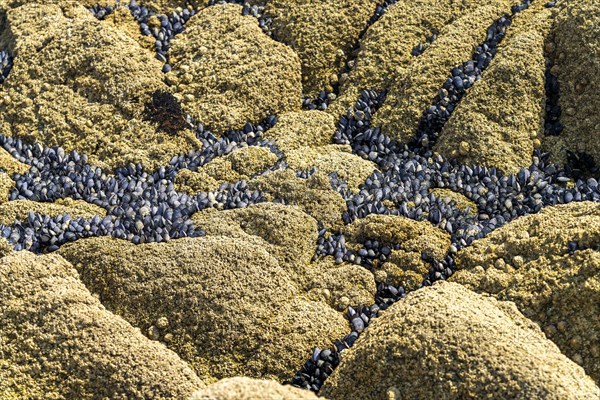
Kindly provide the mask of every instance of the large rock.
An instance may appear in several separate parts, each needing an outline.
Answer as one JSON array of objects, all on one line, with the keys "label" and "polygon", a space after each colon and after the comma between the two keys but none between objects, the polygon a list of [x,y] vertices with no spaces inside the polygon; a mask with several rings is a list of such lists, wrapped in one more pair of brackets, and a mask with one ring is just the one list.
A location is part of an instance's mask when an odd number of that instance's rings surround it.
[{"label": "large rock", "polygon": [[518,399],[598,399],[600,390],[581,368],[564,356],[554,344],[547,339],[536,324],[523,317],[512,303],[502,302],[474,293],[457,284],[443,282],[414,292],[388,309],[383,315],[372,322],[368,329],[344,355],[339,366],[325,383],[319,393],[331,399],[396,399],[400,398],[423,399],[441,398],[447,399],[507,398]]},{"label": "large rock", "polygon": [[118,239],[104,238],[85,239],[64,246],[58,251],[74,264],[87,286],[98,295],[108,309],[120,315],[154,339],[163,341],[193,367],[199,376],[208,381],[239,375],[259,378],[286,379],[293,375],[311,353],[313,346],[327,347],[350,330],[342,315],[323,302],[306,300],[286,265],[282,265],[259,244],[240,238],[220,236],[181,239],[168,242],[136,245]]},{"label": "large rock", "polygon": [[425,110],[431,105],[453,69],[472,57],[473,49],[485,39],[488,27],[497,19],[508,12],[513,2],[512,0],[503,0],[480,6],[471,12],[467,12],[447,26],[440,30],[437,38],[422,55],[416,57],[412,63],[400,71],[392,84],[384,104],[374,116],[373,126],[381,126],[383,132],[403,143],[407,142],[415,136],[420,121]]},{"label": "large rock", "polygon": [[[546,62],[544,56],[544,45],[552,22],[550,9],[543,7],[543,3],[535,3],[528,9],[516,15],[503,40],[498,47],[497,54],[489,67],[483,74],[483,78],[470,89],[457,107],[442,131],[440,138],[434,149],[450,159],[458,159],[461,163],[482,165],[497,168],[506,173],[516,173],[520,168],[529,166],[534,147],[538,146],[544,130],[545,106],[546,97],[544,91]],[[518,103],[512,100],[518,98]]]},{"label": "large rock", "polygon": [[10,136],[17,136],[49,146],[62,146],[68,151],[75,150],[89,155],[91,162],[102,167],[112,168],[131,162],[140,162],[149,167],[168,164],[173,155],[184,153],[201,145],[190,129],[184,129],[172,134],[159,131],[157,124],[144,120],[145,104],[151,101],[153,92],[168,89],[163,82],[162,65],[155,57],[152,50],[143,47],[127,33],[110,24],[99,21],[85,7],[63,2],[59,5],[41,5],[34,2],[29,2],[21,7],[8,9],[6,13],[6,28],[0,41],[8,43],[11,51],[15,56],[13,69],[3,86],[4,96],[0,106],[1,133]]},{"label": "large rock", "polygon": [[555,49],[553,54],[554,66],[560,86],[559,101],[562,111],[560,122],[565,126],[557,142],[551,148],[557,160],[565,162],[567,150],[576,153],[586,153],[593,157],[596,163],[600,163],[600,145],[598,139],[600,132],[600,115],[596,111],[600,105],[600,77],[597,72],[600,68],[600,4],[594,0],[584,0],[575,2],[566,2],[564,8],[558,16],[554,30]]},{"label": "large rock", "polygon": [[333,91],[333,87],[338,84],[338,74],[343,70],[346,60],[357,43],[360,35],[367,28],[367,23],[379,2],[374,0],[272,0],[267,3],[267,13],[273,17],[272,27],[275,37],[295,50],[299,56],[302,64],[304,94],[314,98],[322,91]]},{"label": "large rock", "polygon": [[204,385],[184,361],[163,345],[148,339],[121,318],[107,311],[100,302],[84,287],[72,265],[57,255],[37,256],[24,251],[10,254],[0,259],[0,317],[3,321],[0,327],[0,398],[95,399],[99,398],[160,399],[184,398]]},{"label": "large rock", "polygon": [[456,19],[480,6],[480,2],[456,0],[399,0],[391,6],[383,16],[369,28],[361,40],[359,53],[355,61],[355,66],[350,72],[347,79],[343,79],[339,97],[328,109],[335,117],[346,113],[346,108],[354,106],[362,90],[369,89],[380,91],[386,89],[392,83],[399,72],[410,64],[415,59],[411,54],[414,47],[420,44],[425,44],[427,39],[433,34],[439,32],[447,25]]},{"label": "large rock", "polygon": [[245,377],[235,377],[221,380],[193,394],[190,400],[295,400],[318,400],[317,396],[311,391],[295,388],[291,386],[286,386],[274,381],[253,379]]},{"label": "large rock", "polygon": [[[600,204],[584,202],[545,208],[539,214],[522,217],[491,233],[485,239],[479,240],[458,253],[456,261],[459,270],[451,279],[477,291],[489,293],[500,299],[513,301],[524,315],[538,323],[546,333],[566,355],[581,365],[591,377],[600,383],[600,340],[596,334],[600,329],[597,306],[600,302],[600,254],[597,246],[600,241]],[[570,242],[575,242],[580,249],[572,255],[568,254]]]},{"label": "large rock", "polygon": [[242,16],[242,6],[228,4],[206,7],[187,22],[185,31],[173,40],[169,58],[174,70],[166,76],[184,105],[184,109],[216,133],[241,127],[247,122],[257,123],[269,115],[299,109],[301,104],[301,75],[299,58],[289,47],[273,40],[263,33],[256,19],[251,16]]},{"label": "large rock", "polygon": [[18,200],[10,201],[0,205],[0,224],[7,225],[13,224],[15,220],[24,221],[28,216],[29,212],[55,217],[62,214],[68,214],[72,218],[92,218],[97,215],[101,217],[106,217],[106,210],[97,206],[86,202],[82,200],[73,200],[68,198],[66,199],[57,201],[56,203],[51,203],[35,202],[27,200]]}]

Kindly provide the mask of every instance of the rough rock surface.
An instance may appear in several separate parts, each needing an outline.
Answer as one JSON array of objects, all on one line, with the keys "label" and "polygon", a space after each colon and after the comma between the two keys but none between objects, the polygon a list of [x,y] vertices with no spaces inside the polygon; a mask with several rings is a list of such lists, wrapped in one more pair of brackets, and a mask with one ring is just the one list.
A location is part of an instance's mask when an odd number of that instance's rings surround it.
[{"label": "rough rock surface", "polygon": [[581,368],[564,356],[554,344],[547,339],[536,324],[523,317],[512,303],[502,302],[474,293],[457,284],[443,282],[409,294],[405,299],[395,304],[376,320],[345,355],[340,364],[319,393],[331,399],[378,399],[401,398],[424,399],[438,398],[451,399],[480,398],[546,399],[590,399],[600,397],[600,390]]},{"label": "rough rock surface", "polygon": [[0,168],[4,170],[7,173],[11,175],[16,173],[23,174],[29,170],[30,166],[21,162],[17,160],[9,153],[4,149],[0,147]]},{"label": "rough rock surface", "polygon": [[81,200],[66,199],[55,203],[49,203],[35,202],[27,200],[18,200],[10,201],[0,205],[0,224],[7,225],[13,224],[16,220],[21,221],[25,220],[30,212],[53,217],[62,214],[68,214],[72,219],[79,218],[92,218],[97,215],[104,218],[107,210]]},{"label": "rough rock surface", "polygon": [[323,223],[325,227],[332,229],[338,229],[343,226],[342,215],[347,208],[346,203],[340,194],[332,190],[328,176],[324,173],[318,172],[312,175],[307,179],[298,178],[292,170],[282,170],[260,176],[249,182],[249,187],[255,190],[260,190],[266,193],[272,199],[281,199],[287,204],[300,206],[304,212]]},{"label": "rough rock surface", "polygon": [[301,102],[301,89],[300,62],[297,55],[285,45],[274,41],[262,32],[256,19],[250,16],[242,16],[242,8],[238,5],[226,4],[205,8],[188,21],[185,31],[174,39],[169,57],[174,70],[166,77],[173,85],[173,89],[183,102],[183,108],[216,134],[235,128],[241,128],[247,122],[257,123],[270,115],[299,109]]},{"label": "rough rock surface", "polygon": [[575,2],[565,2],[564,10],[558,15],[554,31],[555,49],[553,54],[556,71],[560,86],[560,94],[559,103],[562,110],[561,119],[564,129],[557,142],[551,149],[558,160],[565,162],[567,150],[576,153],[582,152],[591,155],[596,163],[600,163],[600,145],[597,138],[600,133],[600,115],[595,111],[599,108],[600,76],[596,73],[600,68],[600,8],[595,0],[583,0]]},{"label": "rough rock surface", "polygon": [[[440,138],[434,149],[450,159],[458,159],[461,163],[481,165],[498,168],[506,173],[516,173],[521,167],[528,167],[531,163],[531,156],[544,131],[545,105],[546,98],[544,90],[546,62],[544,56],[545,43],[552,21],[552,10],[543,7],[543,3],[535,3],[531,7],[516,16],[504,39],[499,45],[497,54],[489,68],[483,74],[483,78],[472,87],[460,103],[442,131]],[[517,102],[511,100],[518,98]]]},{"label": "rough rock surface", "polygon": [[[475,290],[492,294],[499,299],[513,301],[525,316],[538,323],[547,334],[565,354],[582,366],[591,377],[600,383],[600,340],[596,334],[600,329],[597,306],[600,302],[600,252],[591,249],[600,242],[600,204],[585,202],[545,208],[538,214],[520,218],[493,232],[486,238],[475,242],[469,247],[459,252],[456,261],[460,270],[452,277],[453,281],[464,284]],[[577,243],[579,249],[572,255],[568,254],[570,241]]]},{"label": "rough rock surface", "polygon": [[347,321],[325,303],[304,299],[290,272],[261,246],[244,240],[223,236],[176,239],[170,242],[135,245],[125,241],[108,238],[85,239],[64,246],[58,251],[74,264],[87,286],[98,295],[107,308],[139,327],[150,337],[164,342],[192,366],[198,375],[209,382],[221,378],[241,375],[282,380],[288,378],[311,352],[313,346],[331,346],[332,341],[348,333]]},{"label": "rough rock surface", "polygon": [[280,41],[287,44],[299,55],[302,65],[302,73],[304,94],[314,99],[322,91],[333,92],[333,87],[338,84],[338,75],[343,69],[347,58],[357,43],[360,35],[367,27],[367,23],[379,2],[374,0],[272,0],[267,3],[267,13],[273,17],[272,27],[275,37]]},{"label": "rough rock surface", "polygon": [[0,317],[3,322],[0,328],[0,399],[32,398],[65,399],[127,398],[134,399],[184,398],[204,385],[186,364],[174,353],[161,344],[148,339],[121,318],[105,310],[101,303],[84,287],[72,265],[57,255],[36,256],[23,250],[0,258]]},{"label": "rough rock surface", "polygon": [[278,383],[274,381],[254,379],[243,377],[234,377],[221,380],[208,386],[204,389],[196,392],[191,396],[190,400],[263,400],[267,399],[272,400],[318,400],[317,396],[314,393]]},{"label": "rough rock surface", "polygon": [[367,31],[361,41],[358,55],[355,61],[355,67],[351,70],[346,79],[342,78],[340,94],[337,99],[327,110],[335,116],[345,113],[347,108],[353,106],[363,89],[383,90],[388,87],[398,73],[412,62],[414,58],[410,53],[415,46],[426,43],[427,39],[457,18],[479,7],[480,3],[475,1],[448,0],[399,0],[374,24]]},{"label": "rough rock surface", "polygon": [[335,120],[332,115],[321,111],[309,111],[285,113],[280,116],[276,125],[265,133],[264,138],[275,142],[280,150],[285,154],[288,166],[297,171],[306,171],[314,167],[327,174],[336,172],[339,178],[347,182],[351,190],[357,191],[359,185],[365,181],[367,177],[374,172],[376,165],[353,154],[349,146],[331,144],[333,135],[336,129]]},{"label": "rough rock surface", "polygon": [[8,201],[9,201],[10,191],[14,187],[15,183],[7,173],[0,172],[0,205]]},{"label": "rough rock surface", "polygon": [[408,141],[414,137],[423,113],[432,103],[453,68],[471,58],[474,48],[485,39],[488,27],[497,19],[509,11],[513,0],[503,0],[480,6],[471,12],[464,14],[447,26],[440,30],[437,38],[422,55],[416,58],[395,77],[383,106],[375,115],[374,125],[381,126],[383,132],[403,143]]},{"label": "rough rock surface", "polygon": [[7,11],[7,25],[0,41],[9,43],[12,52],[16,55],[10,77],[3,85],[4,96],[0,105],[1,134],[39,141],[48,146],[60,145],[68,152],[75,150],[89,155],[90,161],[99,166],[111,168],[131,162],[140,162],[150,167],[167,164],[173,155],[187,152],[201,144],[188,128],[174,134],[159,132],[154,124],[143,120],[144,105],[156,90],[166,90],[167,86],[162,81],[162,65],[154,56],[151,50],[141,47],[137,41],[121,30],[97,20],[86,8],[69,3],[58,5],[44,5],[29,3]]}]

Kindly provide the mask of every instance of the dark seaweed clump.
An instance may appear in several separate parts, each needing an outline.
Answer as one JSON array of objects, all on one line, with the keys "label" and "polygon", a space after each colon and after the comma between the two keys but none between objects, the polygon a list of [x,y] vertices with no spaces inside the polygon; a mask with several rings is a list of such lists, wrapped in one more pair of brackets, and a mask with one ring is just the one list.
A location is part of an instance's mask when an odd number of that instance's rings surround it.
[{"label": "dark seaweed clump", "polygon": [[153,93],[151,101],[145,104],[144,119],[158,124],[157,130],[173,135],[182,130],[191,128],[183,113],[179,101],[170,93],[158,90]]}]

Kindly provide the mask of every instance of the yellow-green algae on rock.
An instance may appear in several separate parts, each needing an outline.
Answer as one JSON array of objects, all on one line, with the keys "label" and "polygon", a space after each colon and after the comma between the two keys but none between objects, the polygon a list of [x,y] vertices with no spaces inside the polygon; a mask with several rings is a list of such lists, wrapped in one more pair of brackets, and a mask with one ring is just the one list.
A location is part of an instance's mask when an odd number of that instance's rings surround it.
[{"label": "yellow-green algae on rock", "polygon": [[235,128],[241,128],[247,122],[257,123],[268,116],[299,109],[301,105],[301,79],[300,62],[297,55],[289,47],[270,38],[261,29],[253,16],[242,16],[242,7],[233,3],[208,7],[200,11],[186,23],[186,29],[173,40],[169,55],[173,70],[165,77],[173,86],[173,90],[183,103],[183,109],[216,134]]},{"label": "yellow-green algae on rock", "polygon": [[259,190],[265,193],[269,201],[274,200],[282,200],[286,204],[299,206],[303,211],[322,223],[327,228],[331,230],[339,230],[343,226],[342,215],[347,209],[346,203],[340,194],[332,190],[328,174],[318,171],[306,179],[300,178],[290,169],[276,171],[259,176],[249,182],[249,187],[253,190]]},{"label": "yellow-green algae on rock", "polygon": [[100,299],[106,307],[138,327],[150,337],[165,343],[191,365],[199,376],[208,382],[222,378],[240,375],[281,380],[289,378],[311,353],[313,346],[328,347],[333,345],[333,341],[349,332],[348,324],[342,314],[329,307],[325,302],[309,300],[294,281],[294,275],[262,246],[239,238],[223,236],[208,236],[174,240],[164,243],[132,244],[122,240],[110,238],[91,238],[64,245],[58,251],[74,264],[84,282]]},{"label": "yellow-green algae on rock", "polygon": [[149,168],[167,164],[173,155],[184,153],[201,146],[191,130],[185,129],[175,134],[159,133],[154,124],[143,120],[144,107],[155,90],[168,90],[163,81],[162,65],[150,49],[142,48],[138,42],[122,30],[96,19],[85,7],[66,2],[56,5],[42,5],[32,2],[6,11],[6,28],[0,41],[9,44],[10,51],[15,55],[14,66],[3,86],[5,96],[0,105],[0,133],[9,136],[17,136],[30,141],[38,141],[47,146],[63,146],[68,153],[72,150],[88,154],[92,163],[102,167],[112,168],[131,162],[140,162]]},{"label": "yellow-green algae on rock", "polygon": [[8,201],[9,201],[10,192],[13,187],[15,186],[15,182],[13,181],[9,175],[3,172],[0,172],[0,204],[2,204]]},{"label": "yellow-green algae on rock", "polygon": [[471,200],[462,194],[445,188],[433,188],[428,191],[447,203],[454,202],[456,207],[463,210],[469,209],[469,211],[473,216],[477,215],[478,208],[476,204]]},{"label": "yellow-green algae on rock", "polygon": [[107,311],[97,298],[92,295],[81,282],[73,266],[58,255],[37,256],[26,251],[10,253],[0,259],[0,335],[0,399],[95,399],[99,398],[160,399],[185,398],[204,385],[187,364],[163,345],[148,339],[121,318]]},{"label": "yellow-green algae on rock", "polygon": [[415,289],[421,284],[431,265],[422,259],[422,255],[425,254],[436,259],[443,259],[450,245],[450,236],[447,232],[435,227],[426,221],[416,221],[400,216],[371,214],[364,218],[358,219],[343,229],[351,247],[360,248],[362,243],[369,239],[377,240],[381,243],[390,245],[394,243],[400,244],[399,249],[391,249],[391,254],[385,263],[375,263],[373,272],[383,271],[387,284],[400,285],[410,290]]},{"label": "yellow-green algae on rock", "polygon": [[328,174],[336,172],[339,178],[347,182],[351,190],[358,191],[358,187],[375,171],[376,167],[374,163],[353,154],[349,145],[338,145],[332,144],[332,138],[336,130],[335,120],[333,116],[323,111],[313,110],[309,111],[293,112],[282,114],[278,119],[278,123],[264,134],[265,139],[274,141],[286,157],[286,161],[289,167],[297,171],[305,171],[315,167],[320,171]]},{"label": "yellow-green algae on rock", "polygon": [[225,156],[216,158],[201,167],[196,171],[192,171],[185,169],[178,172],[175,181],[179,189],[193,194],[199,191],[203,191],[207,192],[217,190],[220,185],[227,182],[234,183],[243,180],[248,180],[254,175],[264,171],[271,167],[277,160],[277,156],[265,147],[250,146],[238,149]]},{"label": "yellow-green algae on rock", "polygon": [[566,3],[557,17],[553,36],[555,49],[553,53],[554,69],[560,85],[559,104],[562,111],[560,121],[565,128],[558,138],[547,138],[549,149],[556,161],[566,162],[567,150],[576,153],[582,152],[591,155],[596,163],[600,163],[600,112],[600,76],[598,72],[600,68],[600,4],[595,0],[580,0]]},{"label": "yellow-green algae on rock", "polygon": [[272,27],[275,37],[280,41],[290,46],[299,55],[302,65],[302,74],[304,94],[312,98],[317,97],[321,91],[332,92],[334,86],[338,84],[338,75],[343,69],[348,56],[357,43],[360,35],[367,27],[367,23],[380,1],[374,0],[269,0],[267,4],[266,13],[273,18]]},{"label": "yellow-green algae on rock", "polygon": [[289,385],[283,385],[275,381],[267,380],[254,379],[246,377],[233,377],[220,380],[193,394],[189,400],[317,400],[318,398],[313,392],[293,387]]},{"label": "yellow-green algae on rock", "polygon": [[407,142],[414,137],[423,113],[433,102],[453,68],[460,65],[466,60],[470,59],[474,48],[485,39],[487,29],[494,21],[510,11],[514,0],[502,0],[480,6],[473,10],[464,14],[440,30],[437,39],[429,46],[425,52],[400,71],[394,78],[383,105],[374,116],[373,126],[381,126],[383,132],[402,143]]},{"label": "yellow-green algae on rock", "polygon": [[[475,241],[471,246],[459,251],[456,260],[458,270],[451,279],[477,291],[489,293],[500,299],[513,301],[524,315],[538,323],[546,333],[565,354],[582,366],[591,377],[600,383],[600,340],[597,334],[600,329],[600,321],[598,317],[598,305],[600,301],[600,252],[589,249],[600,243],[600,203],[581,202],[544,208],[540,213],[520,218],[491,233],[484,239]],[[576,242],[581,250],[571,255],[567,253],[570,240]]]},{"label": "yellow-green algae on rock", "polygon": [[546,338],[537,325],[523,316],[513,304],[477,294],[456,283],[441,282],[408,294],[406,298],[394,304],[372,323],[351,348],[345,352],[337,369],[325,382],[320,394],[332,400],[353,398],[357,400],[404,399],[480,399],[484,398],[537,399],[596,399],[600,397],[600,390],[581,368],[564,356],[554,344]]},{"label": "yellow-green algae on rock", "polygon": [[544,130],[545,106],[546,97],[544,91],[546,62],[544,56],[544,49],[552,22],[553,10],[544,7],[544,2],[535,2],[526,10],[516,15],[503,40],[498,47],[497,54],[488,69],[484,71],[482,79],[468,91],[441,132],[440,139],[433,149],[450,159],[456,159],[463,163],[480,165],[497,168],[506,173],[516,173],[520,168],[529,166],[534,147],[538,146]]},{"label": "yellow-green algae on rock", "polygon": [[359,53],[355,61],[355,66],[346,77],[342,76],[342,83],[339,97],[328,107],[328,112],[337,117],[341,114],[345,114],[348,107],[353,107],[360,94],[361,90],[370,89],[379,91],[387,88],[395,79],[398,73],[407,66],[415,59],[411,54],[414,47],[425,42],[433,34],[437,34],[446,26],[459,17],[472,11],[480,6],[480,2],[472,0],[400,0],[388,8],[387,12],[375,23],[369,28],[361,40]]},{"label": "yellow-green algae on rock", "polygon": [[68,214],[72,219],[79,218],[92,218],[97,215],[101,217],[106,216],[106,210],[97,206],[81,200],[64,199],[53,203],[36,202],[28,200],[14,200],[0,204],[0,224],[8,225],[12,224],[16,221],[24,221],[27,217],[30,211],[38,214],[47,215],[53,217],[63,214]]}]

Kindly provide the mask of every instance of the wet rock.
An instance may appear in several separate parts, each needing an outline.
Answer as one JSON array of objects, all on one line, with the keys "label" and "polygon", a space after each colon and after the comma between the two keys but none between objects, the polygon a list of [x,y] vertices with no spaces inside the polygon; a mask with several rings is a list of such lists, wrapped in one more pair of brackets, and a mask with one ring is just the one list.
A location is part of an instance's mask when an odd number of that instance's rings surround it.
[{"label": "wet rock", "polygon": [[299,178],[292,170],[282,170],[260,176],[249,182],[249,187],[254,190],[260,190],[266,193],[273,199],[280,199],[286,204],[299,206],[304,212],[321,222],[328,228],[339,228],[343,226],[342,215],[346,209],[346,203],[342,197],[331,189],[329,178],[326,174],[318,172],[305,179]]},{"label": "wet rock", "polygon": [[412,293],[392,306],[373,322],[352,348],[346,351],[340,365],[326,382],[320,393],[331,399],[355,398],[360,399],[410,398],[419,399],[442,398],[446,399],[498,397],[521,399],[584,399],[600,397],[600,390],[581,368],[564,356],[554,344],[547,339],[536,324],[523,317],[512,303],[499,301],[472,292],[457,284],[444,282]]},{"label": "wet rock", "polygon": [[154,124],[142,120],[143,106],[155,91],[168,89],[162,81],[162,63],[156,60],[152,51],[141,47],[139,43],[121,30],[97,20],[86,7],[71,4],[51,5],[29,4],[7,10],[7,26],[2,40],[9,42],[14,53],[18,53],[10,77],[4,84],[6,96],[0,108],[3,134],[38,141],[49,146],[60,145],[68,152],[74,150],[88,154],[92,163],[110,169],[128,162],[140,162],[149,167],[167,164],[174,154],[185,153],[201,144],[189,129],[174,135],[158,132]]},{"label": "wet rock", "polygon": [[183,109],[199,120],[202,124],[216,133],[241,127],[247,122],[257,123],[269,115],[299,109],[301,102],[300,62],[296,54],[288,47],[271,39],[263,33],[256,19],[250,16],[242,16],[242,6],[229,4],[207,7],[191,18],[186,25],[186,30],[175,38],[170,51],[170,62],[173,68],[172,73],[180,84],[173,88],[177,96],[183,100]]},{"label": "wet rock", "polygon": [[183,398],[204,386],[187,364],[162,344],[150,341],[123,319],[107,311],[79,280],[76,272],[71,265],[58,255],[37,256],[24,251],[10,254],[0,260],[0,316],[4,322],[0,330],[2,344],[2,360],[0,364],[0,396],[4,398],[18,398],[89,399],[101,397],[112,398]]},{"label": "wet rock", "polygon": [[331,92],[337,83],[338,75],[343,69],[348,56],[356,45],[362,31],[366,29],[368,20],[375,10],[379,2],[375,0],[361,0],[357,1],[341,0],[269,0],[266,12],[273,18],[272,27],[275,37],[280,41],[290,46],[299,55],[302,65],[303,86],[305,95],[314,98],[322,91]]},{"label": "wet rock", "polygon": [[168,347],[174,350],[193,367],[198,375],[209,381],[231,376],[242,375],[282,380],[293,375],[296,366],[301,364],[313,346],[330,346],[333,340],[347,333],[348,327],[344,317],[323,302],[305,300],[301,296],[302,292],[294,282],[292,274],[261,246],[240,238],[220,236],[194,237],[165,242],[136,245],[120,240],[108,238],[85,239],[64,246],[58,251],[74,263],[87,286],[97,293],[105,306],[140,328],[145,332],[162,316],[166,316],[169,322],[168,327],[159,331],[159,338],[169,334]]},{"label": "wet rock", "polygon": [[[544,44],[551,22],[551,11],[536,3],[533,7],[517,15],[508,30],[507,37],[500,43],[496,57],[490,66],[483,74],[483,79],[469,90],[450,118],[442,131],[440,139],[434,149],[450,159],[458,159],[461,163],[474,164],[497,168],[506,173],[516,173],[520,168],[529,166],[534,148],[534,140],[542,137],[544,127],[545,109],[545,99],[544,88],[546,63],[544,57]],[[469,151],[462,152],[460,146],[463,142],[468,144]],[[517,96],[518,102],[512,101]]]},{"label": "wet rock", "polygon": [[437,38],[423,54],[418,57],[398,74],[394,79],[384,104],[375,115],[373,125],[382,127],[382,131],[402,143],[408,142],[415,135],[424,111],[430,106],[454,67],[471,58],[474,48],[481,42],[485,40],[487,29],[494,21],[509,11],[513,1],[504,0],[488,5],[482,6],[471,12],[466,13],[439,31]]},{"label": "wet rock", "polygon": [[500,299],[513,301],[523,314],[539,324],[546,333],[568,357],[581,364],[591,377],[600,383],[600,370],[599,357],[600,341],[595,333],[600,327],[597,316],[597,305],[600,301],[600,254],[597,246],[600,236],[600,206],[596,203],[584,202],[545,208],[539,214],[523,217],[493,232],[484,239],[476,241],[469,247],[459,252],[456,261],[459,271],[451,279],[477,291],[489,293]]},{"label": "wet rock", "polygon": [[0,205],[0,224],[7,225],[13,224],[15,220],[22,221],[27,219],[29,212],[46,215],[53,217],[62,214],[69,214],[73,219],[78,218],[91,218],[97,215],[101,217],[106,216],[106,210],[102,208],[81,200],[64,199],[55,203],[49,203],[35,202],[27,200],[18,200],[10,201]]},{"label": "wet rock", "polygon": [[190,400],[261,400],[266,399],[289,400],[316,400],[317,396],[312,392],[281,384],[274,381],[254,379],[245,377],[234,377],[220,380],[195,393],[191,396]]},{"label": "wet rock", "polygon": [[361,91],[366,89],[375,90],[384,90],[393,82],[396,74],[410,64],[414,58],[411,53],[414,47],[421,43],[425,43],[432,34],[437,33],[444,27],[462,15],[480,6],[479,2],[472,1],[414,0],[400,0],[391,5],[385,14],[367,30],[360,44],[360,49],[356,60],[354,69],[349,73],[348,78],[341,86],[340,95],[334,103],[328,108],[328,112],[335,116],[345,113],[347,108],[353,106]]},{"label": "wet rock", "polygon": [[554,61],[560,87],[559,103],[562,110],[569,111],[561,113],[561,122],[564,128],[557,143],[550,147],[556,159],[564,163],[567,158],[567,150],[576,153],[587,153],[593,158],[595,163],[600,162],[600,146],[597,139],[600,128],[600,117],[595,110],[599,107],[600,77],[594,72],[600,69],[600,62],[599,57],[590,55],[597,55],[600,50],[600,6],[594,0],[586,0],[574,3],[566,2],[563,10],[558,14],[553,32],[556,47]]}]

